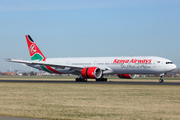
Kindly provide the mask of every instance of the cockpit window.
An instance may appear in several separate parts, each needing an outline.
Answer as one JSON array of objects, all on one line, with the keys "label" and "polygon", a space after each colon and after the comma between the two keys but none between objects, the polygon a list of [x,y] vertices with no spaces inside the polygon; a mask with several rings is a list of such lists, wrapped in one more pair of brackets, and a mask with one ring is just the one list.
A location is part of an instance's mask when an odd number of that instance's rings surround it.
[{"label": "cockpit window", "polygon": [[166,64],[173,64],[173,62],[166,62]]}]

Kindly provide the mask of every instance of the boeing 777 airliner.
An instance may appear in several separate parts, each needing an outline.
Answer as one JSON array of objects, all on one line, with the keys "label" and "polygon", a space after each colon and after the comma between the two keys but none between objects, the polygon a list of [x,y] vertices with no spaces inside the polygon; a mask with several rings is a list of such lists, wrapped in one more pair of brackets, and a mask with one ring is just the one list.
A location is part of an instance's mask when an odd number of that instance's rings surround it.
[{"label": "boeing 777 airliner", "polygon": [[136,74],[160,74],[160,78],[159,81],[161,84],[164,80],[161,78],[165,75],[164,74],[172,71],[176,69],[176,65],[170,60],[164,58],[151,56],[133,57],[86,57],[80,58],[82,57],[74,58],[46,58],[42,53],[33,40],[29,35],[24,36],[26,37],[28,47],[31,59],[31,61],[21,60],[9,59],[6,61],[11,62],[22,63],[27,65],[28,66],[51,73],[62,74],[73,74],[79,76],[76,80],[76,81],[80,81],[84,82],[88,79],[96,79],[96,81],[107,81],[107,78],[102,77],[105,75],[112,74],[117,74],[119,78],[131,79],[135,78]]}]

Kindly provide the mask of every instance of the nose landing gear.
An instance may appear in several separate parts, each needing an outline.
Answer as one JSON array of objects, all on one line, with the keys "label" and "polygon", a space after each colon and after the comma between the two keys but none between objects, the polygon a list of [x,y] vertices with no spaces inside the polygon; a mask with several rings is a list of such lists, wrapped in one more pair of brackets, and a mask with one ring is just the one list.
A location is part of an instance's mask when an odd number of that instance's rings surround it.
[{"label": "nose landing gear", "polygon": [[164,74],[165,73],[161,74],[160,75],[159,83],[163,83],[164,82],[163,78]]},{"label": "nose landing gear", "polygon": [[161,77],[159,80],[159,83],[163,83],[164,81]]}]

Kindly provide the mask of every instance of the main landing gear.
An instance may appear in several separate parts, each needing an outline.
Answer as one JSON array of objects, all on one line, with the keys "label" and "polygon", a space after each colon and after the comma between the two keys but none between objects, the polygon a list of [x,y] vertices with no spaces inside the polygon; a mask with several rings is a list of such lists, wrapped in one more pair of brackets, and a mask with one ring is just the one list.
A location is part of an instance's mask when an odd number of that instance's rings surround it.
[{"label": "main landing gear", "polygon": [[78,82],[87,82],[87,79],[83,78],[76,78],[75,81]]},{"label": "main landing gear", "polygon": [[[75,81],[78,82],[87,82],[87,79],[79,77],[80,78],[76,78]],[[107,78],[98,78],[100,79],[96,79],[96,82],[107,82]]]},{"label": "main landing gear", "polygon": [[163,78],[164,74],[165,73],[161,74],[160,75],[159,83],[163,83],[164,82]]},{"label": "main landing gear", "polygon": [[98,78],[100,79],[96,79],[96,82],[107,82],[107,78]]}]

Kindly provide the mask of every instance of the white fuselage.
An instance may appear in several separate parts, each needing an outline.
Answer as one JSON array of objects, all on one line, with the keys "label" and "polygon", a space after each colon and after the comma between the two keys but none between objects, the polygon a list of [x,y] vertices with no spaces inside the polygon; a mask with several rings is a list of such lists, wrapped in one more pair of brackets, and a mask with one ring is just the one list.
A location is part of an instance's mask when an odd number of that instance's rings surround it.
[{"label": "white fuselage", "polygon": [[[76,65],[80,65],[86,67],[98,67],[102,69],[105,69],[105,71],[103,71],[103,74],[157,74],[166,73],[176,69],[176,65],[172,63],[173,62],[169,60],[164,58],[151,56],[146,56],[144,57],[88,57],[70,58],[47,58],[46,61],[48,62],[52,62],[56,64],[61,64]],[[67,68],[53,68],[56,70],[62,73],[63,74],[76,74],[77,76],[77,73],[73,73],[70,68],[66,67]],[[41,66],[40,65],[36,65],[34,66],[30,66],[42,70],[43,70]]]}]

